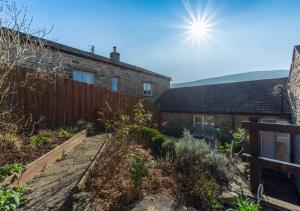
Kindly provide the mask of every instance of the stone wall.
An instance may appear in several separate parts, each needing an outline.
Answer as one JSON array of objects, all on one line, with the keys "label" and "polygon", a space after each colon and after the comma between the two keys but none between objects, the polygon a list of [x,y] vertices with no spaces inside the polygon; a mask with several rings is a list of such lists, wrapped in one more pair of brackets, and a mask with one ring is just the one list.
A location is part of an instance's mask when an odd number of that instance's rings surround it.
[{"label": "stone wall", "polygon": [[[189,127],[193,126],[193,117],[195,114],[199,114],[199,113],[186,113],[166,112],[162,112],[161,114],[162,120],[168,124],[169,123],[175,124],[175,123],[179,125],[180,126],[184,126],[182,127],[189,126]],[[200,114],[201,115],[208,115],[213,117],[216,127],[218,127],[225,130],[232,130],[233,122],[233,117],[232,115],[220,114],[212,114],[214,115],[208,114]]]},{"label": "stone wall", "polygon": [[[61,57],[62,65],[64,71],[66,76],[72,78],[72,70],[78,70],[90,72],[94,73],[95,79],[95,84],[106,88],[111,90],[112,84],[112,76],[118,76],[119,92],[127,95],[138,96],[143,96],[143,82],[152,83],[152,89],[153,95],[145,98],[153,102],[161,95],[170,88],[170,79],[167,77],[160,76],[157,74],[152,74],[147,72],[143,72],[132,68],[127,68],[126,65],[116,65],[112,63],[107,62],[83,57],[69,53],[65,52],[60,52],[53,50],[51,50],[46,61],[49,69],[53,68],[58,66],[59,57]],[[37,57],[36,61],[28,61],[22,65],[25,67],[35,69],[39,67],[38,59]]]},{"label": "stone wall", "polygon": [[[294,49],[293,58],[288,83],[288,92],[290,100],[291,108],[292,112],[293,122],[295,124],[300,125],[300,52],[296,49]],[[300,164],[300,136],[294,136],[294,139],[292,143],[293,157],[293,162],[299,164]],[[298,192],[299,194],[300,192],[300,177],[295,177],[295,181]]]},{"label": "stone wall", "polygon": [[294,123],[300,125],[300,53],[295,48],[293,56],[293,61],[291,67],[288,83],[288,90],[290,101],[290,102],[292,109],[292,114]]},{"label": "stone wall", "polygon": [[[216,114],[186,113],[166,112],[162,112],[161,115],[163,121],[167,123],[175,123],[182,126],[192,126],[193,124],[193,116],[196,114],[207,116],[211,116],[213,117],[215,126],[223,130],[230,131],[230,130],[234,130],[241,127],[241,123],[244,121],[248,121],[250,116],[256,116],[254,115],[249,115],[227,114]],[[278,116],[257,116],[259,120],[266,118],[268,118],[280,120],[287,120],[287,118],[285,118]]]}]

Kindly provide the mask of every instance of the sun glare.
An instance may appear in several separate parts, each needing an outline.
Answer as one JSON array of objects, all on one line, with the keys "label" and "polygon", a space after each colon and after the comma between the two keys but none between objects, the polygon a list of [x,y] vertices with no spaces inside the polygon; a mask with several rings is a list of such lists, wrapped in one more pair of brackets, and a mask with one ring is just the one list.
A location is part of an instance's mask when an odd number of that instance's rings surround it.
[{"label": "sun glare", "polygon": [[198,44],[202,43],[206,44],[208,40],[213,39],[212,34],[214,30],[213,26],[217,23],[212,21],[213,18],[215,14],[215,13],[208,15],[209,12],[207,7],[205,8],[201,11],[199,5],[195,8],[192,7],[189,1],[183,1],[186,10],[188,15],[188,17],[184,17],[184,25],[181,27],[185,28],[185,38],[186,38],[185,42],[194,44]]},{"label": "sun glare", "polygon": [[198,39],[202,39],[206,37],[204,36],[207,36],[209,32],[210,28],[209,29],[209,24],[205,23],[207,22],[201,21],[195,21],[197,22],[193,22],[190,26],[189,32],[190,34],[193,38],[193,39],[197,40]]}]

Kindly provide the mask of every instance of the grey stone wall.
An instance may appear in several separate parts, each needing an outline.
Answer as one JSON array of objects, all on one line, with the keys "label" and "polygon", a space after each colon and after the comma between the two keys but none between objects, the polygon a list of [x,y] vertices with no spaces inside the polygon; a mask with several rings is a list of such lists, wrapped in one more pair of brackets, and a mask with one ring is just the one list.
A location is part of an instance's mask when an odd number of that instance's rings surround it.
[{"label": "grey stone wall", "polygon": [[[192,126],[193,124],[193,115],[197,114],[204,115],[212,116],[214,120],[215,126],[220,128],[220,129],[228,131],[233,130],[240,128],[243,121],[248,121],[251,116],[249,115],[226,114],[216,114],[194,113],[188,113],[166,112],[161,112],[162,121],[166,122],[166,123],[170,122],[175,123],[182,126],[188,125]],[[283,117],[277,116],[256,116],[259,120],[269,118],[279,120],[287,120],[289,119]]]},{"label": "grey stone wall", "polygon": [[[161,95],[170,88],[170,79],[166,77],[161,77],[157,75],[136,70],[116,65],[106,62],[83,57],[64,52],[60,52],[51,50],[46,61],[49,69],[56,67],[59,65],[57,62],[61,56],[62,66],[66,76],[72,78],[72,70],[79,70],[84,71],[91,72],[95,74],[95,84],[106,88],[111,90],[112,84],[112,76],[117,76],[119,81],[119,92],[127,95],[138,96],[143,96],[143,82],[152,83],[152,96],[144,97],[152,102],[154,102]],[[22,65],[29,68],[37,69],[39,65],[38,63],[39,59],[37,57],[36,61],[32,60],[26,62]]]},{"label": "grey stone wall", "polygon": [[[288,92],[291,106],[293,121],[294,124],[300,125],[300,54],[297,49],[294,49],[293,56],[293,58],[290,73],[288,83]],[[300,136],[295,136],[292,143],[293,157],[294,164],[295,163],[300,164]],[[295,177],[294,180],[295,181],[298,192],[299,194],[300,192],[300,177]]]}]

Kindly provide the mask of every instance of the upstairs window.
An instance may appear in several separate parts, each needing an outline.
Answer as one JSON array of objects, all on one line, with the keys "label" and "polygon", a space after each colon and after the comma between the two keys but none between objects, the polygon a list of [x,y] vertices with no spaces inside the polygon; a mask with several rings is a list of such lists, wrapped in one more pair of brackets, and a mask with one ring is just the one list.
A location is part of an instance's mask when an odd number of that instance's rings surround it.
[{"label": "upstairs window", "polygon": [[144,83],[143,86],[143,95],[146,96],[152,96],[152,84],[150,83]]},{"label": "upstairs window", "polygon": [[73,79],[75,80],[89,84],[93,84],[94,82],[94,73],[83,71],[78,70],[74,70],[73,73]]},{"label": "upstairs window", "polygon": [[118,91],[118,85],[119,87],[118,82],[118,77],[114,76],[112,78],[112,91]]}]

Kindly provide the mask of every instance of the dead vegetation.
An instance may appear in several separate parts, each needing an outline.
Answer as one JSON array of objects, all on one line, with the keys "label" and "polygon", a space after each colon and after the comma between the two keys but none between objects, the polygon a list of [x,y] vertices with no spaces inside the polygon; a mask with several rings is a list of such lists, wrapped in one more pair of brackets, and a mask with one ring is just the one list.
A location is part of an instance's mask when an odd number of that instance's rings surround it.
[{"label": "dead vegetation", "polygon": [[118,128],[110,129],[113,133],[108,137],[108,141],[105,149],[101,154],[86,183],[84,191],[89,193],[92,199],[89,208],[93,210],[127,210],[135,206],[138,201],[150,195],[160,195],[174,200],[179,203],[199,209],[211,210],[223,207],[218,200],[218,196],[228,185],[228,180],[226,170],[228,163],[225,157],[216,152],[211,151],[208,145],[200,140],[195,140],[187,131],[183,138],[178,143],[168,140],[164,135],[144,124],[149,121],[149,117],[143,120],[144,113],[149,113],[142,108],[142,104],[139,104],[134,112],[135,120],[138,115],[141,121],[131,120],[120,115],[117,124],[105,124],[108,125],[118,125]]}]

